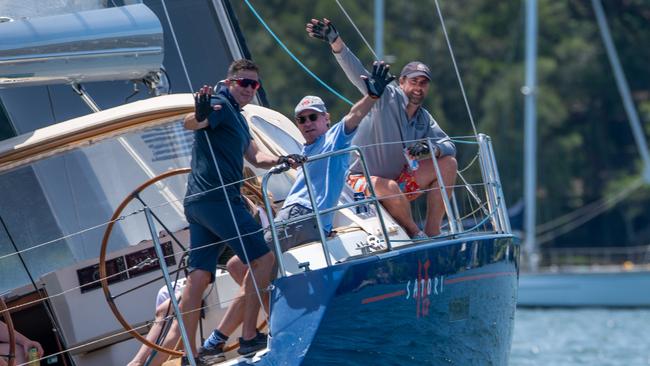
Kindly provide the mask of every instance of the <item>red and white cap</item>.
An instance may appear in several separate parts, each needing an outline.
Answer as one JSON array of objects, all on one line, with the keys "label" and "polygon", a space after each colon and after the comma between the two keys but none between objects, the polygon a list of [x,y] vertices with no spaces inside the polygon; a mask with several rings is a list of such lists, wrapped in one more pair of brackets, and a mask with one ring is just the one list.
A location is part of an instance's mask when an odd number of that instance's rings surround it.
[{"label": "red and white cap", "polygon": [[305,110],[313,110],[322,113],[328,112],[323,101],[320,97],[314,96],[305,96],[295,107],[294,115],[298,115],[300,113]]}]

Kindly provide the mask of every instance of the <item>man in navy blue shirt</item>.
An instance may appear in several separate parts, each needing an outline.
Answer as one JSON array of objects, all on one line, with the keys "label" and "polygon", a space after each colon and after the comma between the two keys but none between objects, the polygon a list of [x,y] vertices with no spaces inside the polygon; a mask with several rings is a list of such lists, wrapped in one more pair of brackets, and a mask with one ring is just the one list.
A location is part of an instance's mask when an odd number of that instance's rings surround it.
[{"label": "man in navy blue shirt", "polygon": [[[240,112],[242,107],[250,102],[260,86],[258,68],[252,61],[243,59],[234,61],[229,68],[225,86],[212,97],[210,87],[205,86],[197,93],[195,111],[185,117],[185,126],[195,130],[195,140],[192,153],[191,172],[188,178],[186,197],[184,203],[185,213],[190,229],[189,275],[182,293],[180,306],[190,342],[193,348],[200,314],[197,310],[200,306],[203,292],[213,280],[218,258],[224,248],[221,242],[225,241],[234,251],[240,260],[249,266],[244,282],[242,338],[241,336],[239,353],[246,354],[265,348],[267,336],[256,332],[256,320],[260,306],[255,285],[260,289],[266,289],[271,280],[275,259],[264,240],[261,227],[248,211],[240,193],[243,177],[243,158],[259,168],[270,168],[281,162],[296,163],[287,157],[272,156],[261,151],[253,139],[245,119]],[[172,329],[165,343],[178,337],[178,329]],[[237,318],[234,314],[242,309],[233,309],[227,312],[226,317]]]}]

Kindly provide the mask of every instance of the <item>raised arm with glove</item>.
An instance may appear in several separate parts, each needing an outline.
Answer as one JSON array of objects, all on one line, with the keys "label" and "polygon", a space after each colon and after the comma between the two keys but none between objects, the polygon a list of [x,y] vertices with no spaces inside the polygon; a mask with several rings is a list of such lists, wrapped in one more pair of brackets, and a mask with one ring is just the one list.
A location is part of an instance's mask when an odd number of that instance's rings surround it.
[{"label": "raised arm with glove", "polygon": [[371,98],[376,99],[380,97],[383,93],[387,85],[391,83],[396,77],[389,73],[390,65],[386,64],[382,61],[378,62],[376,60],[373,64],[373,69],[370,77],[361,76],[365,84],[367,89],[367,93]]},{"label": "raised arm with glove", "polygon": [[307,31],[311,37],[319,39],[330,44],[334,43],[339,37],[339,35],[335,27],[329,20],[325,19],[323,21],[315,19],[311,19],[310,23],[307,23],[306,28]]},{"label": "raised arm with glove", "polygon": [[195,118],[199,123],[205,120],[213,110],[210,104],[211,94],[210,88],[206,88],[204,87],[198,92],[194,94],[195,106]]},{"label": "raised arm with glove", "polygon": [[387,85],[396,78],[389,73],[390,66],[382,61],[374,61],[372,72],[369,76],[363,75],[359,76],[363,81],[366,87],[366,95],[353,106],[348,114],[345,118],[345,127],[347,133],[353,132],[368,113],[374,104],[381,96],[384,92]]}]

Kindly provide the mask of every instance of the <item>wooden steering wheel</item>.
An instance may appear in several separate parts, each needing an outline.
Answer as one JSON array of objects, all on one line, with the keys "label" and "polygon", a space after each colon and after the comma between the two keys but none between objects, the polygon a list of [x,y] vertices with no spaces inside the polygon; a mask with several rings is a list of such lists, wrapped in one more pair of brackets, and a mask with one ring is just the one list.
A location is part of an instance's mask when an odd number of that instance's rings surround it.
[{"label": "wooden steering wheel", "polygon": [[[184,352],[164,347],[150,341],[138,333],[128,321],[124,317],[119,310],[110,291],[108,283],[108,277],[106,267],[106,259],[108,242],[114,225],[127,205],[145,189],[155,183],[164,179],[174,176],[188,173],[192,170],[189,168],[178,168],[163,173],[146,181],[129,194],[119,205],[111,217],[108,225],[105,230],[101,245],[99,267],[99,272],[102,288],[107,302],[115,317],[125,330],[140,342],[153,349],[174,356],[184,356]],[[258,194],[261,200],[261,194],[249,181],[243,181],[244,186],[256,194]],[[224,352],[230,351],[238,346],[238,342],[224,347]],[[264,320],[257,329],[261,329],[267,324]]]},{"label": "wooden steering wheel", "polygon": [[180,168],[171,170],[150,179],[143,183],[133,191],[122,201],[113,214],[103,236],[100,252],[99,272],[102,288],[109,307],[118,321],[126,331],[139,341],[149,347],[161,352],[175,356],[183,356],[184,352],[166,348],[148,340],[137,332],[128,322],[121,313],[115,303],[109,288],[106,266],[106,259],[108,242],[114,226],[126,206],[146,188],[159,181],[177,175],[186,174],[192,171],[188,168]]},{"label": "wooden steering wheel", "polygon": [[3,299],[0,297],[0,312],[3,312],[4,321],[7,327],[9,340],[8,366],[15,366],[16,345],[15,336],[15,331],[10,313]]}]

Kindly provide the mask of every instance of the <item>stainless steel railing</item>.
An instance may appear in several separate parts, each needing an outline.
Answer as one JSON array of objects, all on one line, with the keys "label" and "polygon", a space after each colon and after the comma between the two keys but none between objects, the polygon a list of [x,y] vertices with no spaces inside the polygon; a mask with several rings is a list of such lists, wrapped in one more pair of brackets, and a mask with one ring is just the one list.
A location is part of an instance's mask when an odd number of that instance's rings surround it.
[{"label": "stainless steel railing", "polygon": [[[282,252],[278,237],[277,230],[278,225],[287,225],[315,217],[327,266],[331,266],[330,251],[327,244],[327,239],[324,234],[321,216],[332,212],[351,207],[368,204],[375,205],[386,246],[389,251],[392,249],[387,229],[381,211],[379,201],[376,196],[364,158],[360,148],[352,145],[351,147],[344,149],[316,155],[309,157],[307,162],[304,163],[302,168],[313,212],[309,214],[287,220],[275,222],[267,188],[269,179],[272,175],[280,173],[290,168],[286,165],[282,165],[269,170],[264,176],[262,182],[262,190],[266,211],[269,218],[270,226],[270,231],[276,252],[279,269],[282,276],[286,276],[286,271],[282,256]],[[364,175],[368,183],[369,197],[365,199],[351,202],[346,204],[322,210],[319,209],[308,172],[308,166],[312,162],[338,155],[347,154],[355,151],[359,156]]]},{"label": "stainless steel railing", "polygon": [[[383,216],[370,177],[362,151],[359,147],[353,146],[342,150],[311,156],[303,166],[303,172],[313,212],[308,214],[286,220],[278,221],[273,220],[273,212],[268,193],[268,183],[271,176],[289,170],[288,166],[278,166],[268,171],[262,179],[262,192],[267,214],[270,219],[270,231],[276,253],[280,272],[282,276],[286,276],[286,270],[284,265],[278,232],[278,226],[282,227],[312,218],[316,219],[324,255],[327,266],[331,266],[330,250],[323,229],[321,216],[339,210],[362,205],[371,204],[375,206],[385,243],[388,251],[393,250]],[[448,234],[443,238],[449,238],[481,229],[497,233],[511,233],[510,224],[498,170],[490,137],[484,134],[478,134],[476,142],[470,142],[478,146],[478,157],[480,173],[483,181],[479,184],[484,190],[485,197],[481,199],[481,192],[476,191],[475,186],[464,181],[463,186],[467,192],[467,199],[478,203],[478,208],[474,209],[470,214],[462,218],[456,192],[452,186],[439,185],[447,218]],[[368,186],[370,196],[362,200],[351,202],[322,210],[318,208],[316,197],[308,171],[310,163],[337,155],[353,153],[358,154]],[[435,173],[439,183],[443,181],[437,159],[432,155],[432,160]],[[469,215],[474,215],[473,224],[469,229],[465,229],[463,223]],[[428,141],[430,150],[434,151],[431,141]],[[484,215],[476,218],[476,213]],[[450,188],[452,192],[448,195]]]}]

